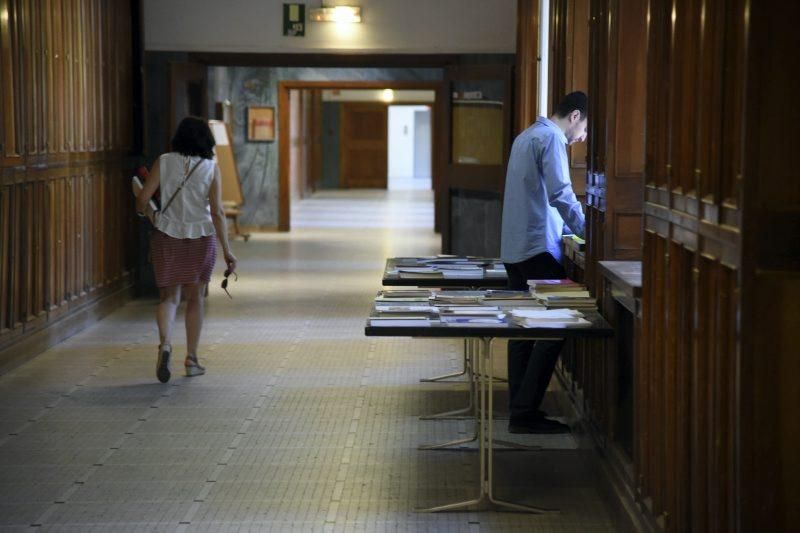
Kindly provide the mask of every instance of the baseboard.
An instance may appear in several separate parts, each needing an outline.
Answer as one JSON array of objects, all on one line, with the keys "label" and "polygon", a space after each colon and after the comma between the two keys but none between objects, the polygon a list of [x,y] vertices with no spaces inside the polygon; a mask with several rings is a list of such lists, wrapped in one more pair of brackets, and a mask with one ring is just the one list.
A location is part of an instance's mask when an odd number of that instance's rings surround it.
[{"label": "baseboard", "polygon": [[128,281],[117,289],[91,302],[69,314],[53,322],[9,345],[0,350],[0,375],[5,374],[57,344],[69,338],[95,323],[130,300],[132,295],[132,284]]}]

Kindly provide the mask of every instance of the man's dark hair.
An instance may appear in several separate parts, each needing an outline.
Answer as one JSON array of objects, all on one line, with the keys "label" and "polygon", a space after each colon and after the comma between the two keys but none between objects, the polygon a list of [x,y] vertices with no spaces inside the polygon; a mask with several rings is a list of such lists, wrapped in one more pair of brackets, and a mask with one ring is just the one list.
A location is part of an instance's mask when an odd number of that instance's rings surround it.
[{"label": "man's dark hair", "polygon": [[186,156],[199,156],[206,159],[212,159],[215,142],[213,135],[206,121],[199,117],[189,116],[182,120],[176,130],[171,142],[172,150]]},{"label": "man's dark hair", "polygon": [[588,97],[584,92],[578,91],[567,94],[554,109],[554,114],[561,118],[565,118],[572,112],[577,109],[580,113],[580,118],[583,119],[587,117]]}]

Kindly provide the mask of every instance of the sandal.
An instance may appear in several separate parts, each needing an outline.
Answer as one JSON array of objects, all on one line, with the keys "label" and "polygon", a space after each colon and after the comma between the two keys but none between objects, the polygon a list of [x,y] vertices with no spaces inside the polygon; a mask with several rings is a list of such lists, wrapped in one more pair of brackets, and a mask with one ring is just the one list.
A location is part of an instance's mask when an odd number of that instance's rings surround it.
[{"label": "sandal", "polygon": [[191,377],[203,375],[205,374],[205,367],[201,366],[198,361],[196,354],[195,356],[187,356],[184,363],[185,367],[186,376]]},{"label": "sandal", "polygon": [[158,354],[156,374],[158,380],[162,383],[166,383],[170,380],[171,374],[170,369],[171,349],[171,345],[165,344],[158,347]]}]

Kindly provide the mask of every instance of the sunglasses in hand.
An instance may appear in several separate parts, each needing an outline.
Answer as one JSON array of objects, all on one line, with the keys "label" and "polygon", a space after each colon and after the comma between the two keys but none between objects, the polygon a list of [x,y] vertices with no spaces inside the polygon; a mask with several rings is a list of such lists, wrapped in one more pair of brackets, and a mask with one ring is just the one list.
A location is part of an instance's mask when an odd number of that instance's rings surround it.
[{"label": "sunglasses in hand", "polygon": [[230,274],[234,275],[234,281],[238,281],[238,276],[235,272],[231,272],[229,268],[224,271],[224,278],[222,282],[221,287],[232,300],[232,297],[227,288]]}]

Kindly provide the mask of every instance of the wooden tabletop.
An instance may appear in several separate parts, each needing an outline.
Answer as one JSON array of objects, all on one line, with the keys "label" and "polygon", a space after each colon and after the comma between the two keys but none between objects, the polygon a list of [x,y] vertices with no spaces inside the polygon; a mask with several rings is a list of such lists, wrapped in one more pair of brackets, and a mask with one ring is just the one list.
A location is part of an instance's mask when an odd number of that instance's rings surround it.
[{"label": "wooden tabletop", "polygon": [[616,288],[633,298],[641,298],[642,284],[642,261],[599,261],[600,268],[605,278],[609,280]]}]

